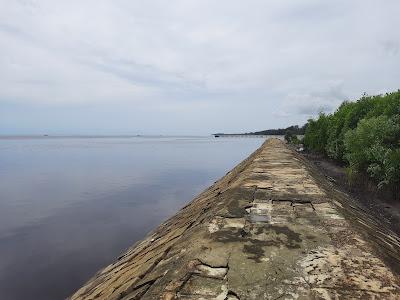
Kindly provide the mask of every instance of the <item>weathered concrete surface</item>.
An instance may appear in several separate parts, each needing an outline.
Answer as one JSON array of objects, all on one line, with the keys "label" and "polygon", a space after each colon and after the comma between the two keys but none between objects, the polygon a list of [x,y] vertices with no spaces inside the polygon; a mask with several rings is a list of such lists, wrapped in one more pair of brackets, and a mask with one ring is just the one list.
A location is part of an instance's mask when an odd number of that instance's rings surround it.
[{"label": "weathered concrete surface", "polygon": [[379,222],[370,218],[344,195],[334,190],[326,180],[322,178],[300,157],[279,140],[271,139],[252,155],[157,229],[144,240],[130,249],[113,264],[100,271],[96,276],[74,294],[70,299],[279,299],[335,299],[339,298],[384,299],[400,299],[399,252],[399,239],[392,233],[379,226]]}]

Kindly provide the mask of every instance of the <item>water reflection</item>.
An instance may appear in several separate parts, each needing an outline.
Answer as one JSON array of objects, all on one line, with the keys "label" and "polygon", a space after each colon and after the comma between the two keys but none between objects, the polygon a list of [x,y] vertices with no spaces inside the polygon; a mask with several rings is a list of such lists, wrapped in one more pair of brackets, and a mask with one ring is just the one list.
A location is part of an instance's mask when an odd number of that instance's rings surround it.
[{"label": "water reflection", "polygon": [[262,139],[168,138],[107,138],[85,139],[81,138],[39,139],[0,139],[0,299],[63,299],[89,278],[100,268],[110,262],[124,250],[182,207],[196,195],[253,151],[262,143]]}]

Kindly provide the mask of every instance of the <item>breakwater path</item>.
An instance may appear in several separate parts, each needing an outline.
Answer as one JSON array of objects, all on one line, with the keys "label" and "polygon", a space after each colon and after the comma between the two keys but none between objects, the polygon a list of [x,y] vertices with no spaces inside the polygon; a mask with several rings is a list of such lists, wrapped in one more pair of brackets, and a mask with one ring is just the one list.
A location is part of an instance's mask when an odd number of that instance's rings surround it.
[{"label": "breakwater path", "polygon": [[400,291],[399,260],[400,240],[395,234],[384,228],[364,210],[317,173],[304,159],[277,139],[269,139],[259,149],[153,232],[122,255],[112,264],[103,269],[73,295],[70,299],[166,299],[335,299],[339,298],[382,299],[399,299]]}]

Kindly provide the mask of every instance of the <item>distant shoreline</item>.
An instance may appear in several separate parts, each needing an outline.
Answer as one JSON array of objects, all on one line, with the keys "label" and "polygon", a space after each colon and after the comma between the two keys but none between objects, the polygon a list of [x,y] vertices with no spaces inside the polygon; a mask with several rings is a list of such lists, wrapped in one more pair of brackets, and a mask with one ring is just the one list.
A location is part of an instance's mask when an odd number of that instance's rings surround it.
[{"label": "distant shoreline", "polygon": [[0,135],[0,139],[47,139],[70,138],[89,138],[87,139],[94,138],[204,138],[213,136],[211,135]]},{"label": "distant shoreline", "polygon": [[306,128],[307,124],[306,124],[300,127],[298,125],[294,125],[284,128],[273,129],[269,129],[265,130],[252,132],[242,133],[232,133],[234,134],[219,132],[212,135],[220,137],[221,136],[255,136],[283,136],[289,133],[297,135],[304,135],[305,133]]}]

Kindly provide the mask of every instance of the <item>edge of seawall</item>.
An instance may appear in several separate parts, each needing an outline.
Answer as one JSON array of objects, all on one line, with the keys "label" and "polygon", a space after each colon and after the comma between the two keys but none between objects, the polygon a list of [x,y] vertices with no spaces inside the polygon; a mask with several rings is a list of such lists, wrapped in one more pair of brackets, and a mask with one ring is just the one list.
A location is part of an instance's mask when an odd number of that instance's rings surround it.
[{"label": "edge of seawall", "polygon": [[[160,234],[164,229],[172,224],[175,218],[178,218],[199,201],[203,199],[203,198],[218,197],[229,184],[242,172],[272,139],[266,139],[262,145],[223,176],[217,180],[210,186],[204,190],[187,204],[180,209],[172,216],[159,225],[153,230],[146,234],[144,238],[136,242],[115,259],[117,261],[101,269],[97,272],[78,290],[68,299],[80,299],[75,297],[78,295],[83,296],[92,290],[89,286],[95,285],[99,283],[98,277],[109,270],[110,266],[117,264],[120,260],[130,255],[133,260],[138,249],[143,250],[155,241],[154,236]],[[202,212],[203,213],[207,212],[208,207],[205,207]],[[196,222],[194,221],[186,228],[188,229]],[[149,267],[154,269],[154,266]]]},{"label": "edge of seawall", "polygon": [[[395,262],[400,246],[398,237],[383,229],[364,212],[354,208],[351,199],[339,193],[303,158],[278,139],[269,139],[252,154],[152,232],[143,240],[130,248],[113,263],[99,272],[71,297],[71,299],[113,299],[117,300],[154,299],[269,299],[279,297],[308,299],[314,297],[324,299],[347,297],[393,298],[400,293],[400,279],[395,270],[391,270],[390,261]],[[380,253],[375,247],[381,243],[386,245]]]}]

